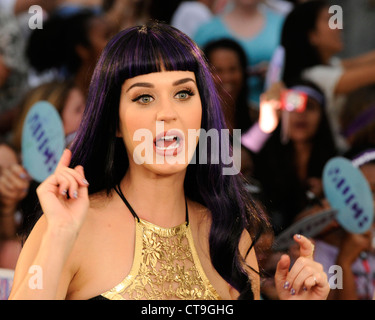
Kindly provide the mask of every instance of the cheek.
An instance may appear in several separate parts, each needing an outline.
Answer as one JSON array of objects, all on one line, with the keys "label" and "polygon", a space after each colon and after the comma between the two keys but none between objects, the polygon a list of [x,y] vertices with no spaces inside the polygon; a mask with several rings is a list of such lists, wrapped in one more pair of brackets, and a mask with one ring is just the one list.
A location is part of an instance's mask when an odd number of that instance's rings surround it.
[{"label": "cheek", "polygon": [[315,114],[311,116],[310,121],[311,127],[313,132],[315,133],[318,129],[321,121],[321,117],[320,114]]}]

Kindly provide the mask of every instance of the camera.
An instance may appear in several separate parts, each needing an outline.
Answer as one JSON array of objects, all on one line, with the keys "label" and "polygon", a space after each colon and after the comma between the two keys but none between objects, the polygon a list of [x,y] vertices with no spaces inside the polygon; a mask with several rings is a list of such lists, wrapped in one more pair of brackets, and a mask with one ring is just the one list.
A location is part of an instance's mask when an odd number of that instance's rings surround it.
[{"label": "camera", "polygon": [[305,111],[308,97],[305,93],[298,91],[290,89],[291,90],[286,90],[281,93],[281,109],[284,110],[291,112],[293,111],[298,112],[303,112]]}]

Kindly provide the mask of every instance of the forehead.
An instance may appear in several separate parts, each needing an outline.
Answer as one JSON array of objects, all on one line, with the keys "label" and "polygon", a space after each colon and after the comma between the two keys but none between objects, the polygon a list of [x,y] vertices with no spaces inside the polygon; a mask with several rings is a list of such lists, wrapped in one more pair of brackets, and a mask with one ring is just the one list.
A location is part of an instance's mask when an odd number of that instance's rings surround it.
[{"label": "forehead", "polygon": [[159,85],[175,85],[176,81],[184,79],[192,79],[195,84],[196,80],[195,73],[190,71],[162,71],[160,72],[155,72],[141,75],[130,78],[126,80],[123,84],[122,88],[126,90],[128,88],[137,83],[149,83],[155,86]]}]

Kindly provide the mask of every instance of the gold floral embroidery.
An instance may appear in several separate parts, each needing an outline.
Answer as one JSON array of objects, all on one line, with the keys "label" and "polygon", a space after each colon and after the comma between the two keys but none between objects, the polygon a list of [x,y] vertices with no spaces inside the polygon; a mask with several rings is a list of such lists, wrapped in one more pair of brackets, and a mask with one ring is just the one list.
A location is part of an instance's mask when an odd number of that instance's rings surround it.
[{"label": "gold floral embroidery", "polygon": [[118,285],[112,289],[102,294],[105,298],[120,300],[118,299],[150,300],[173,299],[182,299],[187,300],[198,299],[211,300],[221,298],[208,280],[201,265],[194,245],[190,227],[185,224],[172,228],[162,228],[143,220],[136,221],[136,237],[135,254],[132,268],[128,276]]}]

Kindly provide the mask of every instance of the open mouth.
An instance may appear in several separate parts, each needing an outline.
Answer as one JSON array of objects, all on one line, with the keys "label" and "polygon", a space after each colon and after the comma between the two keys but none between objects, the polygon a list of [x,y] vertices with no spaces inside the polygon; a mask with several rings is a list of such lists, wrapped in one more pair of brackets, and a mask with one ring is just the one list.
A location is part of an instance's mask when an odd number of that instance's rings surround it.
[{"label": "open mouth", "polygon": [[154,148],[157,153],[163,155],[174,155],[180,152],[182,148],[183,142],[183,136],[180,131],[174,130],[170,130],[157,135],[157,136],[154,140]]},{"label": "open mouth", "polygon": [[180,143],[181,139],[176,135],[165,135],[167,136],[163,136],[157,140],[155,140],[155,147],[159,150],[168,150],[177,149],[180,145]]}]

